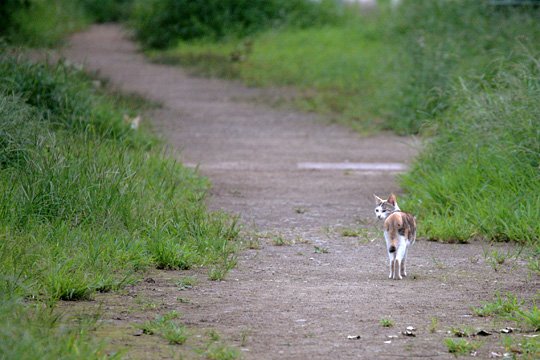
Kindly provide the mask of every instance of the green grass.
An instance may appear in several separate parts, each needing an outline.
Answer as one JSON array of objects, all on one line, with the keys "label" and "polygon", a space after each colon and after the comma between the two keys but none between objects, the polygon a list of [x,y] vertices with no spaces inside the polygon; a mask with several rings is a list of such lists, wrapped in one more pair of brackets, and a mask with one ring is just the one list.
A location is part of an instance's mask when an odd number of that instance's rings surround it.
[{"label": "green grass", "polygon": [[167,340],[170,344],[177,345],[182,345],[187,341],[189,334],[186,327],[174,321],[180,316],[177,312],[173,311],[169,313],[158,317],[153,320],[147,321],[136,326],[138,328],[143,331],[144,334],[151,335],[158,335]]},{"label": "green grass", "polygon": [[395,323],[394,322],[394,321],[389,318],[382,318],[379,322],[381,326],[386,327],[393,327]]},{"label": "green grass", "polygon": [[[91,299],[95,293],[116,290],[138,279],[145,268],[183,269],[195,266],[219,265],[233,257],[237,232],[235,220],[221,213],[209,213],[203,204],[209,181],[166,156],[158,142],[144,128],[134,132],[123,120],[124,113],[133,116],[140,108],[134,109],[129,106],[136,98],[114,100],[93,85],[87,76],[62,64],[56,65],[32,64],[12,55],[5,49],[0,57],[0,143],[0,346],[0,353],[12,354],[14,358],[24,358],[23,354],[38,354],[49,353],[68,358],[78,352],[84,358],[104,357],[100,346],[92,346],[87,332],[75,324],[64,325],[55,314],[55,303],[61,300],[75,301]],[[171,329],[167,336],[176,342],[181,341],[181,329]],[[45,337],[66,339],[44,342]],[[229,270],[235,262],[228,261]]]},{"label": "green grass", "polygon": [[457,355],[469,355],[475,350],[480,347],[481,344],[473,342],[470,342],[464,339],[455,339],[447,338],[444,342],[448,349],[449,353]]},{"label": "green grass", "polygon": [[540,103],[536,100],[540,94],[540,70],[533,55],[523,55],[516,60],[494,65],[497,75],[491,80],[464,81],[456,89],[457,102],[438,126],[437,135],[430,143],[401,182],[410,195],[404,206],[420,218],[419,227],[421,233],[432,239],[464,241],[476,237],[502,241],[512,240],[529,244],[539,242],[540,226],[537,220],[540,215],[540,197],[531,195],[540,192],[539,172],[540,142],[537,119],[540,115]]},{"label": "green grass", "polygon": [[524,331],[540,331],[540,312],[535,301],[529,309],[527,308],[524,301],[518,299],[515,295],[508,293],[504,299],[500,294],[496,294],[494,302],[486,302],[480,307],[472,309],[475,314],[480,317],[495,316],[515,321],[518,326],[522,327]]},{"label": "green grass", "polygon": [[503,336],[502,343],[506,351],[511,353],[515,356],[514,354],[519,354],[521,359],[531,360],[540,358],[540,341],[538,337],[532,338],[528,338],[522,337],[518,339],[514,338],[510,336]]},{"label": "green grass", "polygon": [[473,312],[478,316],[483,317],[496,315],[501,316],[507,316],[511,314],[515,311],[519,309],[523,302],[518,299],[515,295],[509,293],[504,297],[497,293],[495,296],[495,300],[491,302],[485,302],[482,306],[477,308],[473,308]]},{"label": "green grass", "polygon": [[233,360],[241,358],[241,354],[239,350],[233,347],[221,344],[214,344],[209,346],[205,353],[206,358],[210,360]]},{"label": "green grass", "polygon": [[514,312],[512,319],[522,326],[526,329],[532,331],[536,331],[534,332],[540,331],[540,311],[535,303],[530,310],[524,309],[519,309]]},{"label": "green grass", "polygon": [[6,9],[7,14],[0,12],[5,23],[0,28],[0,36],[4,35],[12,42],[33,46],[50,46],[55,45],[62,41],[68,33],[72,33],[83,28],[89,24],[90,18],[81,6],[78,0],[33,0],[27,1],[7,0]]}]

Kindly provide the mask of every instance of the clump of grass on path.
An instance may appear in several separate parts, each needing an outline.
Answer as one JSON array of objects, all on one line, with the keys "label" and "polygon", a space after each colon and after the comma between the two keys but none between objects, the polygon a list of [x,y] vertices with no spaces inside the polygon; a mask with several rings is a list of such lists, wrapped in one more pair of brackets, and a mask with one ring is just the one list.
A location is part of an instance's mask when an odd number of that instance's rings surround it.
[{"label": "clump of grass on path", "polygon": [[[237,230],[234,221],[225,215],[209,213],[203,203],[209,182],[170,158],[166,157],[155,139],[143,130],[133,131],[123,119],[124,114],[134,115],[129,108],[118,108],[123,102],[113,101],[95,88],[85,75],[64,65],[32,64],[3,49],[0,60],[0,162],[0,353],[19,358],[24,354],[57,354],[57,358],[80,352],[79,356],[90,358],[103,356],[99,347],[88,345],[86,333],[74,324],[74,332],[65,329],[53,311],[56,301],[91,299],[94,293],[115,290],[139,278],[138,272],[152,266],[170,269],[180,269],[222,262],[232,256]],[[65,339],[60,341],[42,340],[48,336]]]}]

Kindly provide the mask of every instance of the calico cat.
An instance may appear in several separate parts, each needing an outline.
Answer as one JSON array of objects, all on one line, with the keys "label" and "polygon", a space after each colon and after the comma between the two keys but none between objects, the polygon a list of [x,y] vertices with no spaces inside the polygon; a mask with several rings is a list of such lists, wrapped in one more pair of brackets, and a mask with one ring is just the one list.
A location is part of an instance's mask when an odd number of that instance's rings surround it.
[{"label": "calico cat", "polygon": [[405,266],[408,247],[415,242],[416,236],[416,221],[413,215],[401,211],[397,203],[395,195],[391,194],[386,201],[375,195],[376,204],[375,213],[378,218],[384,220],[384,234],[386,242],[388,255],[390,262],[390,273],[389,278],[402,280],[402,276],[407,276]]}]

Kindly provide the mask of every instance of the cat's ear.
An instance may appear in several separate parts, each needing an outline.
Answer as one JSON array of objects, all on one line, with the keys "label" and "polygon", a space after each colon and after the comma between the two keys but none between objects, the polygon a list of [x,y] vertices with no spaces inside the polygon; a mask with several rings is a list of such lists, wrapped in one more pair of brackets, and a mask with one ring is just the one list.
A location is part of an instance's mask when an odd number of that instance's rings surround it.
[{"label": "cat's ear", "polygon": [[388,198],[387,202],[393,205],[393,206],[397,206],[397,202],[396,197],[394,194],[391,194]]},{"label": "cat's ear", "polygon": [[383,202],[384,200],[378,197],[377,195],[373,194],[374,198],[375,198],[376,202],[377,205]]}]

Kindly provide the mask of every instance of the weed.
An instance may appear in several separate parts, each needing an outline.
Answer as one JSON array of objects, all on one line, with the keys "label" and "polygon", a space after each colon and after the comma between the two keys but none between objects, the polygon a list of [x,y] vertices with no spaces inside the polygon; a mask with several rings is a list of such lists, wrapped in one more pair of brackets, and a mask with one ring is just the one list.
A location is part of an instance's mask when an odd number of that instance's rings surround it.
[{"label": "weed", "polygon": [[470,327],[453,327],[450,329],[450,333],[457,337],[470,337],[474,335],[475,335],[476,332],[474,328]]},{"label": "weed", "polygon": [[340,234],[344,237],[359,237],[360,235],[360,231],[357,229],[347,228],[345,228],[341,230]]},{"label": "weed", "polygon": [[245,329],[241,331],[240,336],[241,337],[240,341],[240,345],[241,347],[245,347],[246,346],[250,336],[251,332],[250,330]]},{"label": "weed", "polygon": [[527,264],[528,269],[533,273],[537,275],[540,275],[540,259],[536,258],[530,258]]},{"label": "weed", "polygon": [[532,331],[540,331],[540,311],[535,303],[530,310],[522,309],[516,309],[511,317],[512,321],[513,320],[520,324],[524,327],[529,329]]},{"label": "weed", "polygon": [[162,335],[170,344],[174,344],[179,345],[184,344],[188,338],[188,334],[187,330],[184,326],[173,323],[168,324],[170,325],[165,326],[162,330]]},{"label": "weed", "polygon": [[210,269],[209,274],[209,279],[213,281],[219,281],[223,280],[229,271],[236,266],[237,262],[237,258],[234,256],[224,256],[222,260]]},{"label": "weed", "polygon": [[470,354],[478,348],[479,348],[481,344],[468,341],[464,339],[454,339],[448,338],[444,340],[444,342],[448,349],[449,353],[457,355],[466,355]]},{"label": "weed", "polygon": [[506,297],[503,298],[498,292],[494,301],[492,302],[486,302],[480,307],[472,309],[474,313],[478,316],[483,317],[496,315],[503,316],[509,316],[514,312],[520,309],[520,307],[523,302],[518,300],[516,296],[510,293],[506,294]]},{"label": "weed", "polygon": [[180,290],[191,289],[195,286],[198,282],[197,278],[193,276],[186,276],[178,281],[177,284]]},{"label": "weed", "polygon": [[389,318],[382,318],[379,322],[381,326],[386,327],[393,327],[394,325],[394,321]]},{"label": "weed", "polygon": [[286,246],[291,245],[291,242],[287,241],[282,235],[273,235],[271,239],[273,245],[278,246]]},{"label": "weed", "polygon": [[439,319],[435,317],[432,317],[431,320],[429,328],[430,333],[436,333],[439,327]]},{"label": "weed", "polygon": [[316,246],[314,246],[314,253],[323,254],[329,253],[329,249],[327,248]]},{"label": "weed", "polygon": [[294,243],[299,244],[309,244],[311,243],[310,240],[304,238],[300,236],[296,236],[294,242]]},{"label": "weed", "polygon": [[506,351],[512,354],[520,354],[521,359],[531,360],[539,358],[540,353],[540,342],[538,337],[530,337],[532,338],[523,337],[516,339],[511,336],[503,336],[501,341]]},{"label": "weed", "polygon": [[437,269],[441,269],[439,270],[445,269],[445,265],[444,264],[440,259],[433,257],[432,256],[432,260]]},{"label": "weed", "polygon": [[232,360],[240,358],[240,353],[238,349],[228,346],[221,344],[211,344],[205,353],[206,357],[211,360]]},{"label": "weed", "polygon": [[219,333],[215,330],[213,329],[209,331],[208,330],[207,334],[211,342],[215,342],[219,341],[221,337]]},{"label": "weed", "polygon": [[171,311],[170,313],[157,317],[153,320],[147,321],[142,324],[135,325],[136,327],[142,330],[144,334],[151,335],[160,335],[172,344],[184,344],[188,337],[187,329],[184,326],[180,325],[173,321],[180,316],[176,311]]}]

